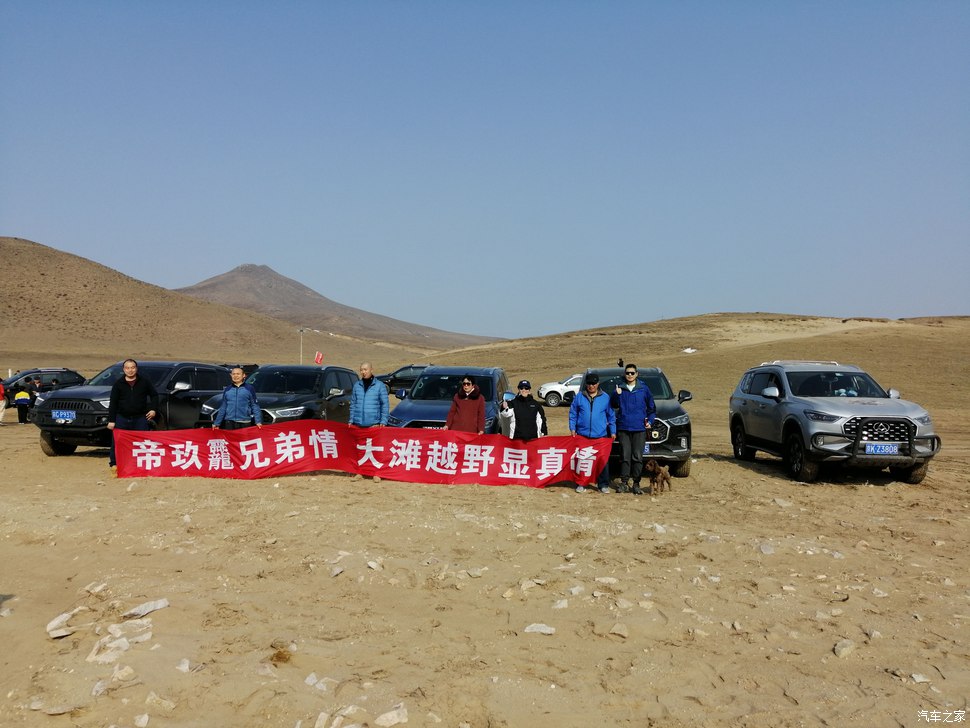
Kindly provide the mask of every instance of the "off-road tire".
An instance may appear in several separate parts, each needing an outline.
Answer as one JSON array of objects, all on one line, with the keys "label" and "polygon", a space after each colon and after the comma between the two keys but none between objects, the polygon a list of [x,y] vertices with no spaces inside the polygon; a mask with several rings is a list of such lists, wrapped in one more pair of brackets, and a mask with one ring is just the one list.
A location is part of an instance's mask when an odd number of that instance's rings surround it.
[{"label": "off-road tire", "polygon": [[927,474],[929,465],[928,461],[923,462],[912,466],[904,467],[894,466],[890,468],[890,473],[899,481],[915,485],[921,483]]},{"label": "off-road tire", "polygon": [[553,407],[557,407],[562,403],[562,397],[558,393],[554,392],[549,392],[545,397],[545,402],[547,406]]},{"label": "off-road tire", "polygon": [[670,474],[675,477],[682,478],[689,476],[691,469],[691,458],[685,459],[687,460],[675,462],[670,465]]},{"label": "off-road tire", "polygon": [[808,459],[800,432],[791,432],[785,440],[785,466],[789,476],[794,480],[806,483],[812,482],[817,478],[820,467],[819,463]]},{"label": "off-road tire", "polygon": [[756,449],[746,445],[746,434],[742,423],[736,421],[731,428],[731,436],[734,458],[738,460],[749,461],[755,460],[756,456]]},{"label": "off-road tire", "polygon": [[56,439],[48,432],[42,431],[40,435],[40,446],[45,455],[53,457],[63,455],[71,455],[76,451],[77,445],[63,442]]}]

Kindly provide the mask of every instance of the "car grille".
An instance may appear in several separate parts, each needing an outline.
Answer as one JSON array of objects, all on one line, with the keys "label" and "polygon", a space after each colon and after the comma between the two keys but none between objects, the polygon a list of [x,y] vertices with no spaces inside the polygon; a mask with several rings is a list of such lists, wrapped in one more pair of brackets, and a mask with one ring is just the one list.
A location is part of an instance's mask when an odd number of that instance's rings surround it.
[{"label": "car grille", "polygon": [[406,427],[413,428],[441,429],[447,424],[443,421],[428,421],[416,420],[409,423]]},{"label": "car grille", "polygon": [[669,425],[664,421],[656,418],[650,430],[647,433],[647,441],[651,443],[661,443],[666,441],[669,436]]},{"label": "car grille", "polygon": [[860,441],[871,442],[909,442],[913,427],[909,420],[901,419],[872,419],[861,417],[856,417],[851,419],[843,425],[843,431],[846,436]]},{"label": "car grille", "polygon": [[100,405],[96,405],[92,400],[54,399],[44,402],[44,409],[49,409],[83,411],[101,410],[103,409]]}]

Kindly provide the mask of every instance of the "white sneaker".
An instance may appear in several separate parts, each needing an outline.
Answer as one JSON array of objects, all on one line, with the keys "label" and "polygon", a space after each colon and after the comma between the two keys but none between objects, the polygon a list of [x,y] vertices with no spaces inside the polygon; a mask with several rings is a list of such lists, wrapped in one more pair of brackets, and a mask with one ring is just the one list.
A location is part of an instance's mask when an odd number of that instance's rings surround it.
[{"label": "white sneaker", "polygon": [[586,488],[583,486],[578,486],[574,489],[576,493],[582,493],[586,492]]}]

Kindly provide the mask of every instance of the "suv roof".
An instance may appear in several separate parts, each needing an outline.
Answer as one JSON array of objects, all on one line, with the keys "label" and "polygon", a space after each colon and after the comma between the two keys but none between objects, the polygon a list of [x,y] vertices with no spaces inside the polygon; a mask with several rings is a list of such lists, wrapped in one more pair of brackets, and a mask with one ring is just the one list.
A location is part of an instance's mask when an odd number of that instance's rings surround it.
[{"label": "suv roof", "polygon": [[[862,371],[858,366],[852,365],[841,364],[835,361],[793,360],[775,360],[760,363],[759,367],[767,366],[778,366],[787,371],[808,367],[816,368],[820,370],[847,370]],[[753,369],[758,367],[751,367]]]}]

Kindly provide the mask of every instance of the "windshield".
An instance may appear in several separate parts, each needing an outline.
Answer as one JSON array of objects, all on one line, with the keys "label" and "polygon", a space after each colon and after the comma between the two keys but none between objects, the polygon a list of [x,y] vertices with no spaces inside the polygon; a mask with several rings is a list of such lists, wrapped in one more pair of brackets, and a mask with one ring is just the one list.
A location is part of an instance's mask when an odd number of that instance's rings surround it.
[{"label": "windshield", "polygon": [[319,391],[319,384],[320,372],[314,371],[296,371],[260,369],[253,373],[247,381],[252,385],[257,393],[311,394]]},{"label": "windshield", "polygon": [[[119,363],[109,367],[96,375],[85,384],[93,386],[111,386],[124,376],[123,365]],[[147,364],[138,366],[138,374],[151,382],[156,389],[160,387],[165,377],[172,368],[168,366],[154,366],[150,364]]]},{"label": "windshield", "polygon": [[[412,400],[451,400],[459,390],[461,381],[465,379],[465,375],[455,374],[437,374],[433,375],[424,375],[417,380],[409,395]],[[488,377],[475,377],[470,377],[479,386],[482,396],[489,400],[493,397],[492,379]]]},{"label": "windshield", "polygon": [[808,371],[806,372],[788,372],[787,376],[793,394],[801,397],[878,397],[885,398],[889,396],[869,375],[861,372],[826,372]]}]

